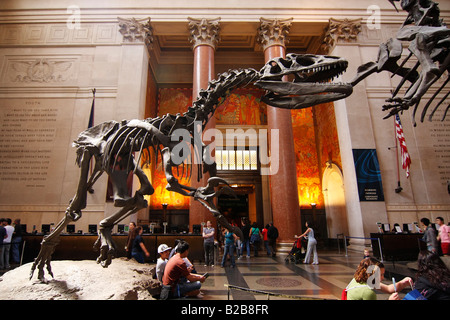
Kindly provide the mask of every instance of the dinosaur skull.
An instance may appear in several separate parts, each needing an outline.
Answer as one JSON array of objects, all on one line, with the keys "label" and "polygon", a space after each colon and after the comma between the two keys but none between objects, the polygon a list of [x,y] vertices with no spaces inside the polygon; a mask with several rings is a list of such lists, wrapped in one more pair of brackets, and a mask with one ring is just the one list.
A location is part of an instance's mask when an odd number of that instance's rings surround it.
[{"label": "dinosaur skull", "polygon": [[[349,96],[353,90],[351,85],[342,83],[336,84],[330,82],[333,78],[338,76],[346,70],[348,63],[346,60],[338,57],[307,54],[289,54],[284,58],[277,58],[270,61],[260,70],[260,80],[255,83],[255,85],[269,92],[262,97],[262,101],[272,106],[281,108],[294,109],[300,109],[327,102],[338,100]],[[282,81],[285,76],[295,77],[292,82]]]}]

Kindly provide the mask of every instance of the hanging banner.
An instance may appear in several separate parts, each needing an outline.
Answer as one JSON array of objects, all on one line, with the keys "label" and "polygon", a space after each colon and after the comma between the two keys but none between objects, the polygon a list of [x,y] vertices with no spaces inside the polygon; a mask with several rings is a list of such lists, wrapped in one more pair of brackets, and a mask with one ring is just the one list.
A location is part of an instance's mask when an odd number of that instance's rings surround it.
[{"label": "hanging banner", "polygon": [[375,149],[353,149],[353,154],[356,172],[359,196],[360,201],[384,201],[384,197],[382,185],[380,168]]}]

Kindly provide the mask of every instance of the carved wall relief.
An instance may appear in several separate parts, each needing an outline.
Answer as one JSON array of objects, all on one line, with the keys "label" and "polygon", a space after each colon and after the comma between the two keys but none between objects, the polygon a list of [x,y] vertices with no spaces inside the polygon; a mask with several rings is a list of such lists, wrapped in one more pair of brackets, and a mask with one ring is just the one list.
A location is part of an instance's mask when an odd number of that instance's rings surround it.
[{"label": "carved wall relief", "polygon": [[77,58],[63,58],[41,57],[16,58],[7,59],[3,82],[10,83],[33,83],[37,84],[52,83],[63,83],[76,78],[76,70]]}]

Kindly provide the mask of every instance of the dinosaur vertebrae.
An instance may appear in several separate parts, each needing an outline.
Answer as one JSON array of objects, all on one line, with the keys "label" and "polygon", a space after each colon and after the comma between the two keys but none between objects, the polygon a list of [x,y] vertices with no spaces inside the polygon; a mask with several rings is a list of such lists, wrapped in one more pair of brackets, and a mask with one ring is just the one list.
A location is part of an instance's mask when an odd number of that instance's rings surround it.
[{"label": "dinosaur vertebrae", "polygon": [[198,99],[193,102],[193,106],[188,109],[189,110],[183,115],[190,118],[194,121],[201,121],[204,127],[208,121],[213,115],[217,107],[229,94],[232,90],[238,87],[244,87],[260,78],[260,73],[254,69],[248,68],[249,69],[235,70],[229,70],[229,71],[218,75],[218,78],[209,82],[208,88],[200,90]]}]

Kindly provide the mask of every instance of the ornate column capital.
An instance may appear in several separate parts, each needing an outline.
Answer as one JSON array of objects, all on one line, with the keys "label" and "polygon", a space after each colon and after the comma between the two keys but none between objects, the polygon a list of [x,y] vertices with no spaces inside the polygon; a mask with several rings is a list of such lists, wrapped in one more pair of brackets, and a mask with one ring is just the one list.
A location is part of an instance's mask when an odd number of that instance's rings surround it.
[{"label": "ornate column capital", "polygon": [[192,45],[192,49],[200,45],[206,45],[210,46],[215,50],[219,40],[220,24],[220,18],[212,19],[197,19],[188,17],[189,23],[188,28],[189,26],[190,35],[189,40]]},{"label": "ornate column capital", "polygon": [[349,42],[357,39],[357,35],[361,32],[362,27],[361,26],[362,18],[356,19],[345,19],[341,20],[330,18],[329,23],[322,45],[322,50],[327,53],[332,51],[333,47],[340,41],[344,41]]},{"label": "ornate column capital", "polygon": [[153,41],[153,30],[150,24],[150,18],[142,19],[138,19],[134,18],[126,19],[118,17],[119,32],[123,35],[123,42],[133,43],[137,43],[141,42],[146,44],[148,47]]},{"label": "ornate column capital", "polygon": [[285,19],[270,19],[260,18],[260,25],[258,29],[257,41],[263,46],[263,50],[271,46],[275,45],[279,45],[285,47],[285,44],[289,42],[288,37],[289,32],[292,22],[293,18]]},{"label": "ornate column capital", "polygon": [[147,22],[143,27],[145,32],[145,36],[144,41],[146,45],[148,50],[149,50],[153,49],[154,35],[154,31],[152,26],[151,25],[151,20],[152,19],[148,18]]}]

